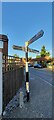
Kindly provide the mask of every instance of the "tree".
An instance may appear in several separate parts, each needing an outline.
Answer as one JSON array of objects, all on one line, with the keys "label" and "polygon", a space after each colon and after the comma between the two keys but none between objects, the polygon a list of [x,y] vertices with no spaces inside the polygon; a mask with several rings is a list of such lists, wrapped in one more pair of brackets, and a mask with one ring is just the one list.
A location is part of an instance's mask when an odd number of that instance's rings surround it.
[{"label": "tree", "polygon": [[[50,56],[50,52],[47,51],[44,45],[43,45],[41,49],[40,55],[37,55],[36,58],[42,58],[40,57]],[[46,67],[46,61],[40,61],[41,65],[45,67]]]},{"label": "tree", "polygon": [[40,58],[41,56],[40,55],[36,55],[36,58]]},{"label": "tree", "polygon": [[50,52],[47,52],[45,46],[43,45],[40,53],[41,57],[50,56]]},{"label": "tree", "polygon": [[16,54],[13,55],[13,56],[18,58],[20,57]]},{"label": "tree", "polygon": [[46,52],[46,56],[50,56],[50,52]]},{"label": "tree", "polygon": [[40,53],[41,57],[45,57],[46,55],[46,51],[45,46],[42,46],[41,52]]},{"label": "tree", "polygon": [[28,60],[29,61],[33,58],[31,57],[29,57]]},{"label": "tree", "polygon": [[46,56],[50,56],[50,52],[47,51],[44,45],[43,45],[41,49],[40,55],[37,55],[36,58],[45,57]]}]

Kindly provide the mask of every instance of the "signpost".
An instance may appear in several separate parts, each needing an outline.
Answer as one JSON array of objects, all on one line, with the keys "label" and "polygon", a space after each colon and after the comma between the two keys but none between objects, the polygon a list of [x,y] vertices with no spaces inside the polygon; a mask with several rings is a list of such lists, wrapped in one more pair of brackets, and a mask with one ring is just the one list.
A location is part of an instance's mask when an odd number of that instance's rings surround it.
[{"label": "signpost", "polygon": [[38,39],[43,36],[44,32],[42,29],[41,31],[37,33],[34,37],[32,37],[29,41],[25,42],[25,47],[17,46],[13,45],[13,49],[17,50],[21,50],[25,51],[26,57],[26,87],[27,99],[27,103],[29,100],[29,78],[28,65],[28,52],[38,53],[39,51],[38,50],[30,49],[28,46],[34,42]]},{"label": "signpost", "polygon": [[37,33],[37,34],[28,41],[28,45],[29,45],[34,42],[38,39],[43,36],[44,32],[42,29],[41,31]]},{"label": "signpost", "polygon": [[[13,45],[13,49],[18,50],[26,51],[26,47],[19,46]],[[40,51],[33,49],[32,49],[28,47],[28,52],[38,53]]]},{"label": "signpost", "polygon": [[39,51],[34,49],[30,49],[28,46],[28,51],[31,52],[35,53],[39,53]]},{"label": "signpost", "polygon": [[25,47],[13,45],[13,49],[18,50],[20,50],[25,51]]}]

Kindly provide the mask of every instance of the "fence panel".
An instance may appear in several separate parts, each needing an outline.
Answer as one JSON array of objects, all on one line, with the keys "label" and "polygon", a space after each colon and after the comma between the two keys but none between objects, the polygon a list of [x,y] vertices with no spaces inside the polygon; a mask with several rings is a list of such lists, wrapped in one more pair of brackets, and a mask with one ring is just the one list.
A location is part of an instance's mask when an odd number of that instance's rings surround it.
[{"label": "fence panel", "polygon": [[[23,62],[22,64],[21,60],[16,62],[16,58],[12,57],[14,56],[11,57],[13,59],[9,59],[11,58],[8,56],[5,56],[3,60],[3,111],[9,102],[14,96],[22,85],[24,80],[24,73]],[[10,61],[11,60],[12,60],[11,63],[9,63]]]}]

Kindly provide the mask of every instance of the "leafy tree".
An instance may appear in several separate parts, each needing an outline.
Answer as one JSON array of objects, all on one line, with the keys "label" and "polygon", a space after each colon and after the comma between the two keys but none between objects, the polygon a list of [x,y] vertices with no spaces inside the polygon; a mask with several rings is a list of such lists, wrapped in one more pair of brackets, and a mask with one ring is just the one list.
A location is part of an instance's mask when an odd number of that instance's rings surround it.
[{"label": "leafy tree", "polygon": [[28,60],[31,60],[32,58],[33,57],[29,57]]},{"label": "leafy tree", "polygon": [[[40,55],[37,55],[36,58],[45,57],[46,56],[50,56],[50,52],[47,51],[44,45],[43,45],[41,49]],[[46,62],[45,61],[41,61],[40,64],[44,67],[46,67]]]},{"label": "leafy tree", "polygon": [[41,52],[40,53],[41,57],[45,57],[46,55],[46,51],[45,46],[42,46]]},{"label": "leafy tree", "polygon": [[13,55],[13,56],[18,58],[20,57],[16,54]]},{"label": "leafy tree", "polygon": [[50,52],[47,52],[45,46],[43,45],[40,53],[41,57],[50,56]]},{"label": "leafy tree", "polygon": [[40,55],[37,55],[36,58],[45,57],[46,56],[50,56],[50,52],[46,51],[46,49],[44,45],[43,45],[41,49]]},{"label": "leafy tree", "polygon": [[46,52],[46,56],[50,56],[50,52]]},{"label": "leafy tree", "polygon": [[41,56],[40,55],[36,55],[36,58],[40,58]]}]

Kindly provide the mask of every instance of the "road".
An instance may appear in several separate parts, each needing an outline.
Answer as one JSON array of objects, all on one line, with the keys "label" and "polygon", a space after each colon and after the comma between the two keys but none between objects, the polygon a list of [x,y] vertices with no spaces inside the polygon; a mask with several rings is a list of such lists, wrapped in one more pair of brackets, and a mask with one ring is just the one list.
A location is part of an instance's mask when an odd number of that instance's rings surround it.
[{"label": "road", "polygon": [[29,76],[30,90],[30,100],[29,102],[25,102],[23,108],[16,107],[16,108],[11,111],[12,112],[7,113],[6,117],[9,118],[7,117],[11,118],[9,117],[14,118],[52,118],[52,87],[54,90],[54,86],[52,84],[52,71],[47,69],[43,69],[29,68]]},{"label": "road", "polygon": [[38,77],[39,78],[48,84],[52,86],[53,86],[52,83],[52,71],[48,69],[44,68],[44,69],[35,68],[37,69],[33,68],[30,68],[29,70],[30,76],[30,80],[34,79],[32,80],[36,79],[37,75]]}]

